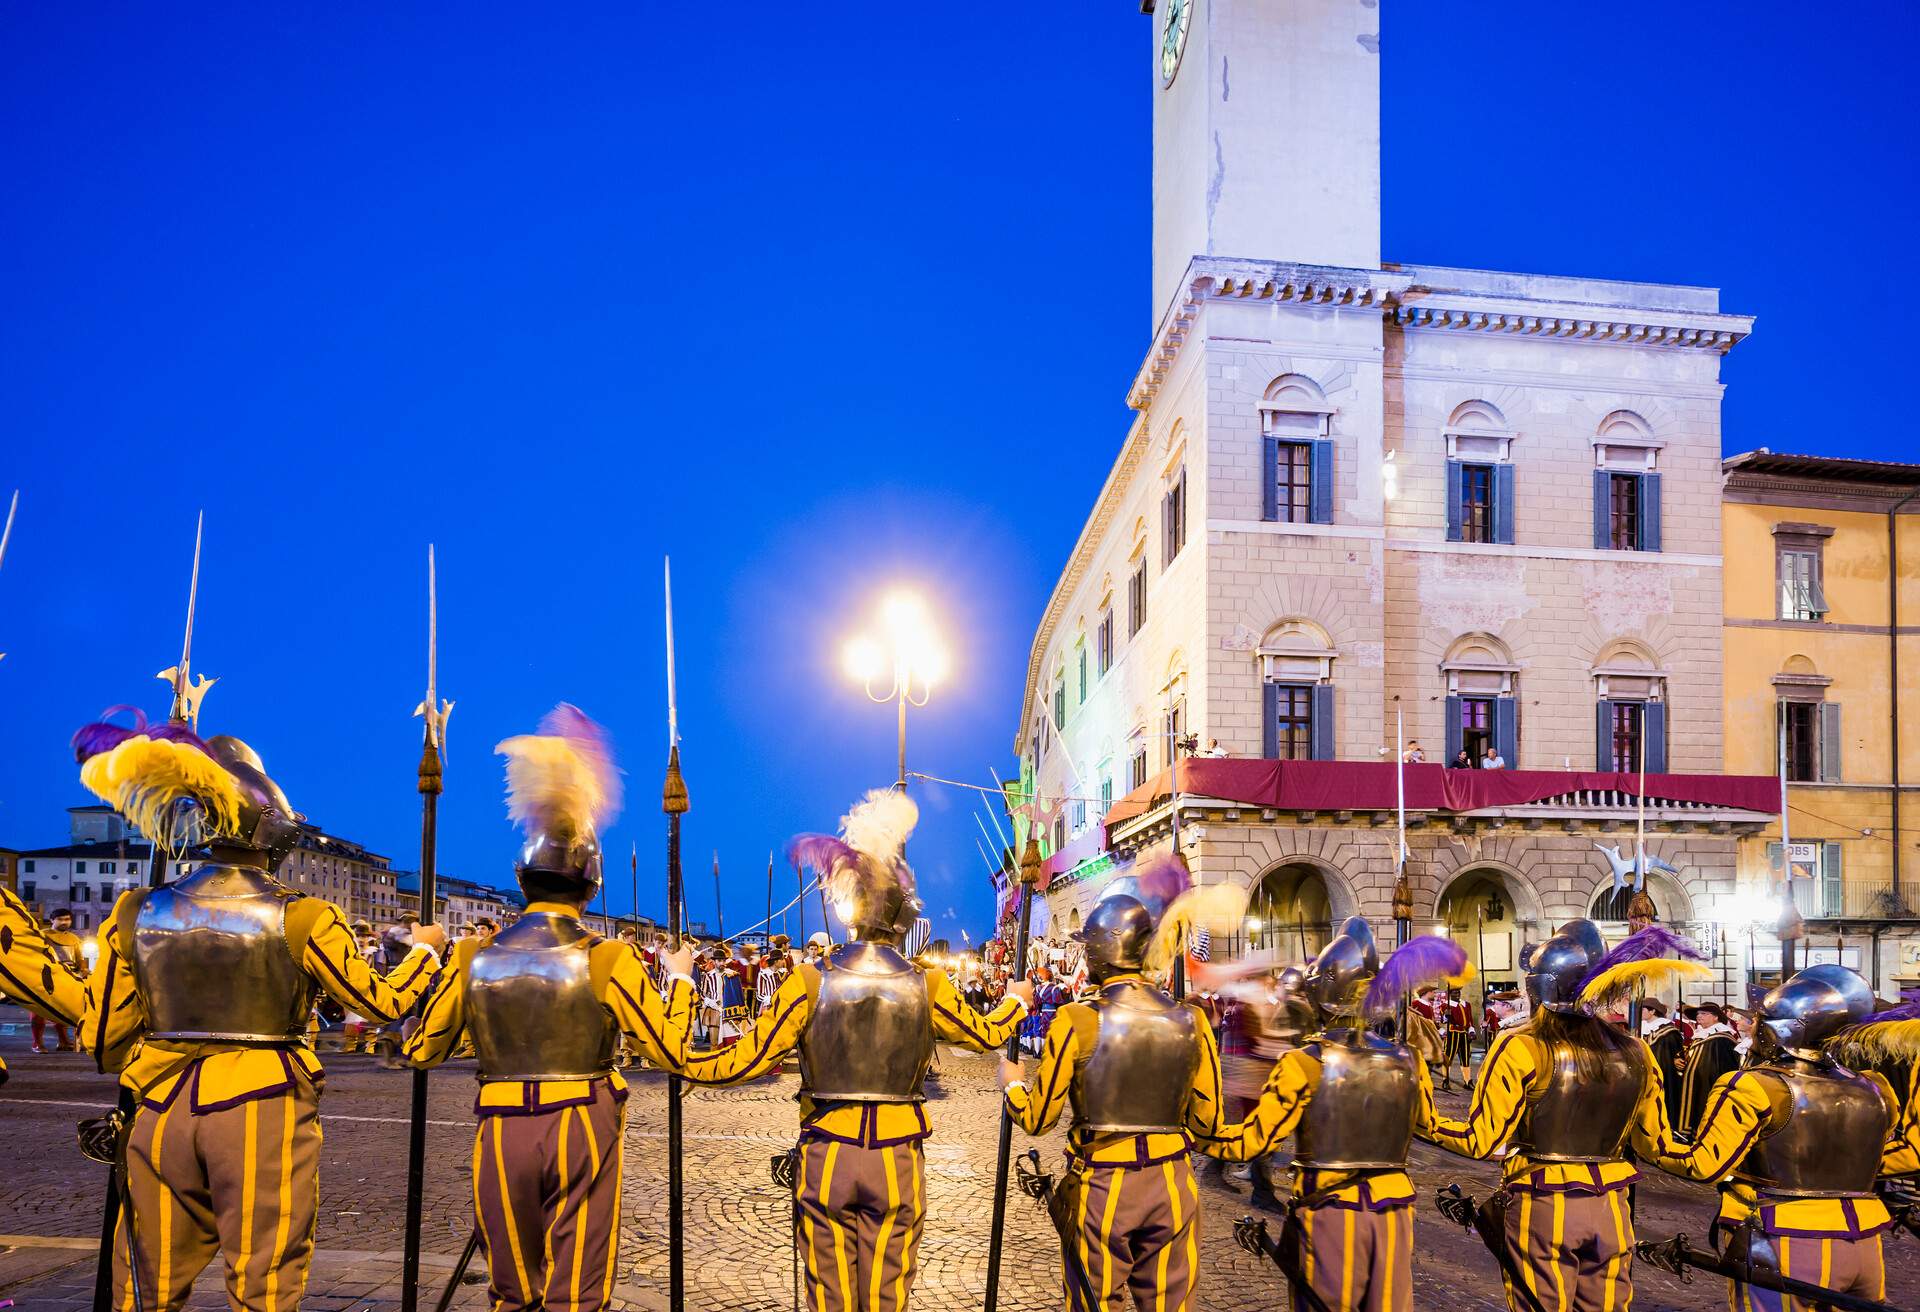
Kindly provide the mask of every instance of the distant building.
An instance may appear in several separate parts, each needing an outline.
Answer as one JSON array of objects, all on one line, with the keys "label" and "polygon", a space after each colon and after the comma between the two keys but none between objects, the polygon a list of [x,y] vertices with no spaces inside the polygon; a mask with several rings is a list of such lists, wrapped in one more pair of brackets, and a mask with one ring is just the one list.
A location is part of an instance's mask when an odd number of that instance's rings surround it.
[{"label": "distant building", "polygon": [[[43,918],[57,908],[72,911],[77,931],[84,934],[101,926],[120,893],[147,883],[152,848],[109,807],[97,804],[68,808],[70,840],[66,845],[20,851],[13,857],[14,887],[23,900]],[[188,868],[189,863],[175,861],[168,877],[176,877]]]}]

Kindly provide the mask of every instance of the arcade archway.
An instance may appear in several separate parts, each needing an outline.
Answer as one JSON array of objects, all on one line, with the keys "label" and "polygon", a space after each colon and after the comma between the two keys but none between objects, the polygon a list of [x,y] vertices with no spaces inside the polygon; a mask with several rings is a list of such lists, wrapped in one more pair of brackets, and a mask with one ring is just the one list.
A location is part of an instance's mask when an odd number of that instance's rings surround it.
[{"label": "arcade archway", "polygon": [[1470,1001],[1482,1003],[1487,993],[1517,988],[1520,981],[1520,956],[1529,934],[1538,929],[1538,910],[1531,890],[1502,870],[1484,866],[1465,869],[1446,886],[1437,902],[1437,916],[1446,933],[1466,950],[1476,975],[1467,991]]},{"label": "arcade archway", "polygon": [[1335,895],[1322,871],[1310,864],[1286,864],[1267,872],[1253,886],[1243,926],[1243,950],[1252,956],[1278,963],[1309,961],[1323,947],[1331,934],[1336,913]]}]

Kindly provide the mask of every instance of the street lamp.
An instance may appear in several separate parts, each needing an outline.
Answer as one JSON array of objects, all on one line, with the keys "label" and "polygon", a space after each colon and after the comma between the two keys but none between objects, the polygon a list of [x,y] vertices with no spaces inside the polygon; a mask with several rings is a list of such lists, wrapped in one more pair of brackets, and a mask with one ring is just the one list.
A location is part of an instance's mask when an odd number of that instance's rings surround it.
[{"label": "street lamp", "polygon": [[[896,702],[898,713],[898,789],[906,790],[905,747],[907,706],[924,707],[930,699],[934,684],[946,678],[949,660],[923,601],[911,592],[896,592],[885,598],[880,615],[884,638],[878,639],[862,634],[848,642],[845,652],[846,671],[861,684],[869,699],[877,703]],[[877,692],[877,682],[891,668],[892,680],[886,692]]]}]

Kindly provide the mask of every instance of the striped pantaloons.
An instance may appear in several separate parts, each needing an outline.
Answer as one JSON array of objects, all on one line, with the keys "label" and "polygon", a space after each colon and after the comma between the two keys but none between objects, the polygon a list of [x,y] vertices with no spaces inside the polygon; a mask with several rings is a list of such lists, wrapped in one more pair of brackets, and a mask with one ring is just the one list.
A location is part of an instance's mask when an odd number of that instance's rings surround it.
[{"label": "striped pantaloons", "polygon": [[[1513,1193],[1505,1216],[1509,1251],[1529,1288],[1547,1312],[1631,1312],[1634,1229],[1625,1186],[1602,1193]],[[1526,1312],[1525,1306],[1509,1287],[1508,1302],[1513,1312]]]},{"label": "striped pantaloons", "polygon": [[803,1139],[795,1176],[797,1241],[804,1264],[805,1303],[810,1312],[905,1312],[909,1305],[924,1217],[924,1153],[919,1141],[872,1148],[834,1141]]},{"label": "striped pantaloons", "polygon": [[606,1079],[599,1079],[590,1102],[519,1115],[482,1115],[474,1143],[473,1175],[476,1216],[488,1258],[493,1312],[538,1309],[597,1312],[607,1305],[614,1284],[621,1182],[623,1102]]},{"label": "striped pantaloons", "polygon": [[[1392,1207],[1377,1211],[1327,1205],[1297,1211],[1284,1241],[1295,1244],[1300,1273],[1329,1312],[1411,1312],[1411,1261],[1414,1215],[1412,1206]],[[1296,1305],[1306,1307],[1309,1303],[1301,1298]]]},{"label": "striped pantaloons", "polygon": [[1198,1276],[1198,1189],[1187,1157],[1173,1161],[1145,1166],[1072,1166],[1061,1187],[1076,1223],[1079,1266],[1085,1272],[1087,1288],[1079,1289],[1070,1265],[1062,1264],[1071,1312],[1117,1312],[1129,1303],[1146,1312],[1188,1312]]},{"label": "striped pantaloons", "polygon": [[[1881,1234],[1861,1238],[1755,1235],[1755,1265],[1771,1265],[1782,1274],[1839,1292],[1876,1300],[1884,1300],[1886,1283]],[[1729,1283],[1729,1312],[1809,1312],[1813,1305],[1795,1298],[1735,1281]]]},{"label": "striped pantaloons", "polygon": [[[321,1140],[317,1092],[304,1074],[295,1072],[289,1089],[198,1114],[191,1109],[198,1073],[184,1076],[166,1108],[139,1107],[133,1119],[127,1150],[127,1183],[133,1206],[142,1312],[175,1312],[185,1305],[197,1276],[218,1253],[226,1262],[226,1293],[233,1312],[292,1312],[302,1299],[309,1271],[318,1198],[317,1179]],[[133,1312],[134,1302],[123,1229],[116,1238],[114,1259],[116,1300],[120,1312]]]}]

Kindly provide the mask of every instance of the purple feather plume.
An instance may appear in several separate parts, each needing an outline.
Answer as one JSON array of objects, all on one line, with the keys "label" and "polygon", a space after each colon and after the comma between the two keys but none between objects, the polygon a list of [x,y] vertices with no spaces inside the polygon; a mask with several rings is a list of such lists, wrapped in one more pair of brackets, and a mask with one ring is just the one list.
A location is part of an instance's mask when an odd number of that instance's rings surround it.
[{"label": "purple feather plume", "polygon": [[[179,742],[210,755],[207,745],[187,726],[169,722],[150,724],[144,712],[137,707],[118,704],[103,711],[99,720],[81,727],[73,736],[71,744],[77,762],[83,763],[94,756],[110,751],[131,737],[144,736],[154,739]],[[112,723],[110,717],[123,712],[131,713],[135,721],[131,727]]]},{"label": "purple feather plume", "polygon": [[1913,1000],[1900,1003],[1874,1014],[1861,1024],[1872,1025],[1886,1022],[1920,1020],[1920,1000]]},{"label": "purple feather plume", "polygon": [[1409,940],[1389,956],[1367,990],[1364,1006],[1369,1014],[1378,1013],[1393,1007],[1400,997],[1426,984],[1438,983],[1457,976],[1465,969],[1468,959],[1464,948],[1449,938],[1439,935],[1422,935]]},{"label": "purple feather plume", "polygon": [[860,858],[855,849],[836,836],[818,833],[804,833],[790,840],[787,851],[789,859],[797,868],[810,868],[824,879],[843,865],[857,865]]},{"label": "purple feather plume", "polygon": [[1604,955],[1580,982],[1582,988],[1607,970],[1624,963],[1644,961],[1667,957],[1673,957],[1685,960],[1705,960],[1706,956],[1689,941],[1660,925],[1654,924],[1629,936]]},{"label": "purple feather plume", "polygon": [[1137,864],[1130,873],[1134,876],[1142,902],[1156,910],[1156,916],[1191,886],[1191,875],[1184,861],[1172,856],[1168,856]]}]

